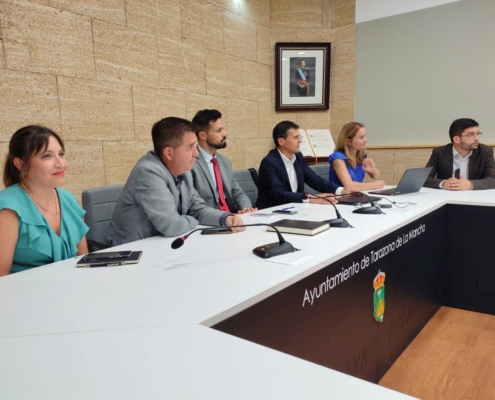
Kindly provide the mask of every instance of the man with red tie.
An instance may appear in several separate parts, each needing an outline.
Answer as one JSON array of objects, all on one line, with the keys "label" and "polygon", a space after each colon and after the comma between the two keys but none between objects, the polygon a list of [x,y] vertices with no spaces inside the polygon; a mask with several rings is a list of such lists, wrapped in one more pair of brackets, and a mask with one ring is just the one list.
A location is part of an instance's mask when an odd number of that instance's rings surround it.
[{"label": "man with red tie", "polygon": [[224,124],[221,118],[222,114],[216,110],[205,109],[197,112],[192,121],[196,128],[196,134],[198,142],[198,155],[194,166],[191,171],[193,178],[193,183],[195,188],[199,194],[205,201],[208,206],[232,213],[243,213],[257,211],[252,205],[248,197],[241,189],[232,171],[232,166],[230,160],[216,151],[226,147],[227,132]]}]

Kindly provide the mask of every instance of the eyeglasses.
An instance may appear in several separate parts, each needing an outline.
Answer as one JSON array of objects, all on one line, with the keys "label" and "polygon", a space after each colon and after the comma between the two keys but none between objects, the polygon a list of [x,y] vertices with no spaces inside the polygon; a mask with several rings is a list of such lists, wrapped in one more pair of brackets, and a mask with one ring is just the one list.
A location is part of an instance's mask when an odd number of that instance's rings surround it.
[{"label": "eyeglasses", "polygon": [[472,133],[465,135],[458,135],[461,137],[468,137],[472,139],[473,138],[476,136],[479,138],[481,138],[483,134],[482,132],[478,132],[476,133]]},{"label": "eyeglasses", "polygon": [[297,141],[301,140],[302,139],[302,135],[298,135],[291,138],[292,139],[293,139]]}]

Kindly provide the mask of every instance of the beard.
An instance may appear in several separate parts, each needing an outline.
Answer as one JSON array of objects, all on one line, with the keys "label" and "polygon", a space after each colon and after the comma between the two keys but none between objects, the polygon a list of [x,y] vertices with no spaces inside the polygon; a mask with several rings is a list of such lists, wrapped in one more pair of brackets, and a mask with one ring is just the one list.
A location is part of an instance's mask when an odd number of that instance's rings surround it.
[{"label": "beard", "polygon": [[219,143],[214,143],[207,140],[206,143],[210,146],[218,150],[219,149],[221,149],[226,148],[227,144],[227,142],[226,141]]}]

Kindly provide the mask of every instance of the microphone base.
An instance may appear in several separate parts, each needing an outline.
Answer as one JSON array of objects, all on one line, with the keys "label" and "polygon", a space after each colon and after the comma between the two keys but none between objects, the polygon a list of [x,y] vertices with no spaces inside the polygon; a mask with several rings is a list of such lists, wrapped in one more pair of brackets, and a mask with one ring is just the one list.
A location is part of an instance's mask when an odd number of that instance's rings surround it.
[{"label": "microphone base", "polygon": [[253,253],[259,257],[264,258],[269,258],[275,256],[286,254],[295,251],[295,248],[289,242],[285,242],[281,244],[278,242],[260,246],[253,249]]},{"label": "microphone base", "polygon": [[353,210],[353,213],[362,214],[383,214],[383,211],[378,207],[374,206],[372,207],[368,207],[360,208]]},{"label": "microphone base", "polygon": [[352,226],[348,223],[348,221],[342,218],[334,218],[336,219],[332,219],[324,221],[324,222],[328,222],[332,228],[348,228]]}]

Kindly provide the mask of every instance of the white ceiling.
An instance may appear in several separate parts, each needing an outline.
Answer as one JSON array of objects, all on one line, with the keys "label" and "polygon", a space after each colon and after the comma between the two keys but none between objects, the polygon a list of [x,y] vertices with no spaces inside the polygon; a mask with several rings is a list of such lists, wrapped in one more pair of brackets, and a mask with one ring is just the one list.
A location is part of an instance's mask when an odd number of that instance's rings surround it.
[{"label": "white ceiling", "polygon": [[356,23],[368,21],[386,17],[410,12],[454,2],[460,0],[356,0]]}]

